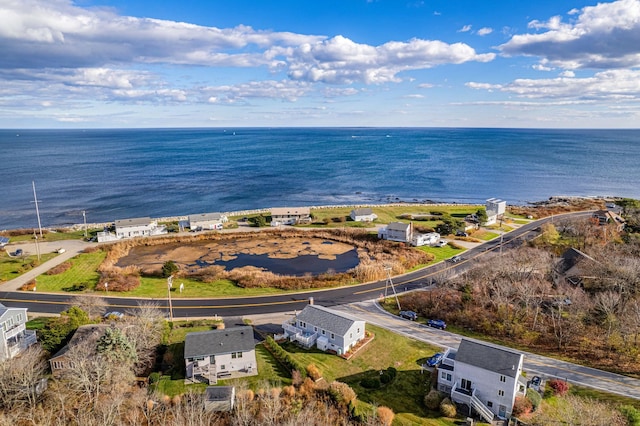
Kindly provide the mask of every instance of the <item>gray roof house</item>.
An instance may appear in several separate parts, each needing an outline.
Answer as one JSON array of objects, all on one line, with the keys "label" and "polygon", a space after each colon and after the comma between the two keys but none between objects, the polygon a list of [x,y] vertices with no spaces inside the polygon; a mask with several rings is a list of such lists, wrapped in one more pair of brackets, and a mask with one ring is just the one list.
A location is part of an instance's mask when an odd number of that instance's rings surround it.
[{"label": "gray roof house", "polygon": [[184,355],[186,368],[186,378],[190,381],[203,381],[214,385],[219,378],[233,378],[253,375],[257,374],[257,366],[255,354],[255,342],[253,334],[253,328],[249,326],[239,326],[223,329],[190,333],[186,334]]},{"label": "gray roof house", "polygon": [[361,340],[365,337],[365,321],[348,314],[317,305],[308,305],[291,320],[283,323],[284,337],[296,342],[307,348],[311,347],[315,344],[319,350],[333,351],[340,355],[347,353]]},{"label": "gray roof house", "polygon": [[6,359],[13,358],[36,342],[36,331],[26,329],[27,315],[27,308],[10,308],[0,304],[0,362]]},{"label": "gray roof house", "polygon": [[115,221],[115,230],[117,239],[130,238],[142,236],[151,236],[165,234],[167,233],[166,228],[162,225],[158,225],[157,221],[148,217],[142,217],[140,218],[120,219]]},{"label": "gray roof house", "polygon": [[510,418],[516,396],[524,395],[526,388],[526,380],[522,374],[524,355],[513,350],[463,338],[457,350],[451,349],[446,352],[441,365],[438,369],[438,390],[449,393],[454,402],[467,405],[477,412],[485,421],[492,422],[495,416],[502,418]]},{"label": "gray roof house", "polygon": [[207,230],[222,229],[222,224],[228,222],[228,217],[221,213],[204,213],[200,214],[188,215],[188,225],[191,230]]},{"label": "gray roof house", "polygon": [[350,218],[354,221],[359,222],[369,222],[373,221],[377,219],[377,215],[373,212],[371,208],[367,207],[365,208],[358,208],[351,210],[350,214]]},{"label": "gray roof house", "polygon": [[388,224],[386,228],[380,228],[378,232],[378,238],[393,241],[403,242],[408,243],[412,241],[413,235],[413,228],[411,223],[393,222]]},{"label": "gray roof house", "polygon": [[204,403],[206,411],[223,412],[233,411],[235,403],[235,387],[231,386],[208,386],[205,391],[205,399]]}]

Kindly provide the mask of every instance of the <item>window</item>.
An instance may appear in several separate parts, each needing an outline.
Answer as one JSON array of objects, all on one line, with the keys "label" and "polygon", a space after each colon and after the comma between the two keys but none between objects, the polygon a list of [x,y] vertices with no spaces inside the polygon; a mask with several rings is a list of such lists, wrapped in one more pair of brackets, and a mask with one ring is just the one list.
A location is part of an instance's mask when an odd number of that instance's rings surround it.
[{"label": "window", "polygon": [[221,365],[220,368],[222,371],[226,370],[226,365]]},{"label": "window", "polygon": [[331,333],[331,339],[334,339],[335,337],[334,333]]},{"label": "window", "polygon": [[500,378],[500,382],[504,382],[502,383],[506,382],[506,377],[503,375],[501,375]]},{"label": "window", "polygon": [[357,332],[359,335],[360,331],[360,328],[357,328]]},{"label": "window", "polygon": [[446,378],[446,372],[443,371],[441,374],[441,378],[444,379]]},{"label": "window", "polygon": [[325,335],[326,334],[325,330],[322,330],[322,335]]},{"label": "window", "polygon": [[493,403],[492,401],[488,401],[487,403],[487,407],[491,408],[493,407]]},{"label": "window", "polygon": [[504,390],[498,390],[498,396],[504,396]]},{"label": "window", "polygon": [[452,379],[452,378],[451,374],[447,374],[446,380],[449,381],[453,380]]},{"label": "window", "polygon": [[215,355],[210,355],[210,361],[209,359],[210,364],[215,364]]},{"label": "window", "polygon": [[314,326],[314,332],[317,332],[318,330],[318,328]]},{"label": "window", "polygon": [[241,358],[242,358],[242,352],[234,352],[231,354],[232,358],[232,359]]},{"label": "window", "polygon": [[350,339],[353,337],[351,332],[350,335]]}]

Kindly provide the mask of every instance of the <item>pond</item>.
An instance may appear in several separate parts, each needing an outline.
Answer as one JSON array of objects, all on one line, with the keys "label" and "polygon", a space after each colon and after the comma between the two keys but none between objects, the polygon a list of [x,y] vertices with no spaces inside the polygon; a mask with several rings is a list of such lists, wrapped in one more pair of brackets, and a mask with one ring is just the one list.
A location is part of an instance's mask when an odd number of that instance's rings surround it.
[{"label": "pond", "polygon": [[235,259],[227,260],[217,260],[213,262],[205,262],[200,260],[195,263],[199,266],[204,267],[214,265],[224,266],[226,270],[230,270],[247,266],[252,266],[265,269],[276,274],[296,276],[303,276],[307,274],[316,275],[322,274],[331,271],[338,273],[345,272],[355,267],[359,264],[358,251],[354,249],[342,254],[335,255],[335,259],[323,259],[316,255],[299,255],[293,258],[283,258],[271,257],[267,254],[249,254],[239,253],[235,255]]}]

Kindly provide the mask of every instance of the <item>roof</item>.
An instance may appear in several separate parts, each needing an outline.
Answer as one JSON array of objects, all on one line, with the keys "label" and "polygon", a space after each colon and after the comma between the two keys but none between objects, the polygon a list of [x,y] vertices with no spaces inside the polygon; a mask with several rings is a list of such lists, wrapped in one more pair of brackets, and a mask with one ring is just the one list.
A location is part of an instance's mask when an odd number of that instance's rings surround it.
[{"label": "roof", "polygon": [[514,378],[519,374],[518,370],[523,357],[522,354],[507,349],[490,346],[484,343],[462,339],[457,352],[456,359],[456,363],[460,362],[500,374]]},{"label": "roof", "polygon": [[411,225],[407,223],[397,222],[393,222],[388,224],[387,229],[390,230],[406,231],[410,226]]},{"label": "roof", "polygon": [[143,217],[139,218],[135,218],[125,219],[116,220],[115,223],[116,228],[118,227],[139,226],[143,226],[151,224],[154,221],[149,217]]},{"label": "roof", "polygon": [[237,352],[245,352],[255,349],[255,344],[252,327],[248,326],[239,326],[230,328],[199,332],[194,332],[186,334],[184,358],[193,358],[226,353]]},{"label": "roof", "polygon": [[207,386],[205,393],[205,399],[208,401],[226,401],[230,400],[233,396],[234,392],[234,386]]},{"label": "roof", "polygon": [[[7,307],[4,305],[0,303],[0,319],[7,314],[22,312],[26,312],[28,308],[13,308]],[[25,316],[25,322],[27,319],[25,314]]]},{"label": "roof", "polygon": [[562,254],[561,259],[558,265],[558,269],[560,273],[566,273],[571,270],[584,260],[590,261],[588,262],[598,263],[597,261],[588,255],[581,251],[575,248],[569,248]]},{"label": "roof", "polygon": [[297,315],[297,319],[312,325],[339,335],[344,335],[355,322],[360,321],[364,322],[365,321],[344,313],[335,311],[325,307],[316,305],[308,305]]},{"label": "roof", "polygon": [[352,213],[356,216],[363,216],[372,215],[373,213],[372,209],[367,207],[368,208],[357,208],[352,210]]},{"label": "roof", "polygon": [[310,207],[281,207],[279,208],[271,208],[271,214],[276,216],[287,215],[310,215]]},{"label": "roof", "polygon": [[218,221],[222,220],[224,214],[220,213],[203,213],[201,214],[189,215],[187,219],[191,222],[196,221]]},{"label": "roof", "polygon": [[111,327],[111,324],[90,324],[78,327],[69,342],[52,357],[49,359],[51,360],[64,355],[73,347],[85,341],[96,342],[103,335],[106,328]]}]

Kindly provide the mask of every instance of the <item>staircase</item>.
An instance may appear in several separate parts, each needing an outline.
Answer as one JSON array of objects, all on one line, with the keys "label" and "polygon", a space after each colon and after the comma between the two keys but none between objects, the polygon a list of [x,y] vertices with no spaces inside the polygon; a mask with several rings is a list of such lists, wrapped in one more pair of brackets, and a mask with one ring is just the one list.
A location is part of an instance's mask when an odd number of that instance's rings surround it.
[{"label": "staircase", "polygon": [[492,424],[494,419],[494,415],[489,408],[484,405],[475,395],[471,395],[470,402],[471,408],[475,410],[480,416],[482,418],[487,422]]}]

